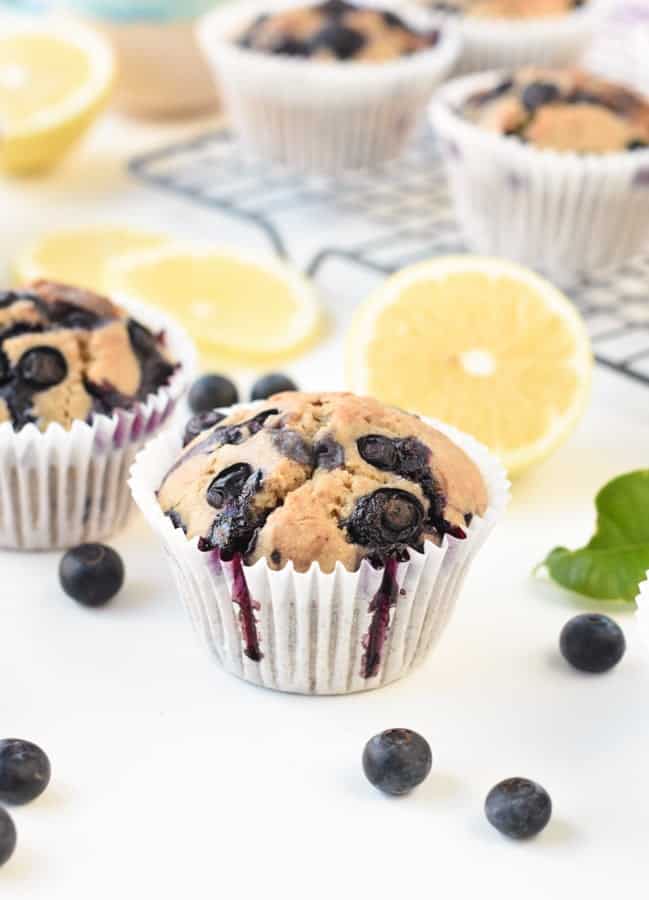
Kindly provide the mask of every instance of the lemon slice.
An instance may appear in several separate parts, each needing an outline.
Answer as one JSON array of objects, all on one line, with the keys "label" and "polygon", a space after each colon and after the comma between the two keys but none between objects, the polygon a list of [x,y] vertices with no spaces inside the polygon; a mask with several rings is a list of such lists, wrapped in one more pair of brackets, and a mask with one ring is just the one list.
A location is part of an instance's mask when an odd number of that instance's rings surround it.
[{"label": "lemon slice", "polygon": [[236,362],[257,364],[294,355],[310,344],[318,335],[322,319],[320,307],[312,285],[296,270],[276,260],[258,258],[229,248],[176,245],[169,245],[158,250],[129,255],[116,260],[107,267],[107,285],[110,291],[159,306],[182,322],[205,356],[211,360],[226,357]]},{"label": "lemon slice", "polygon": [[19,25],[3,29],[0,35],[0,166],[15,173],[27,173],[42,170],[56,163],[87,128],[104,104],[109,94],[114,75],[113,54],[107,41],[93,30],[71,22],[49,21],[41,24]]},{"label": "lemon slice", "polygon": [[385,402],[444,420],[477,437],[499,455],[511,474],[516,474],[546,456],[568,436],[586,405],[589,394],[592,364],[589,338],[577,310],[563,294],[529,270],[504,261],[467,255],[437,259],[407,268],[389,280],[357,310],[346,340],[346,368],[349,387],[356,392],[373,394]]},{"label": "lemon slice", "polygon": [[119,256],[163,246],[170,239],[162,234],[138,230],[114,224],[102,224],[75,227],[53,231],[44,235],[17,257],[13,264],[13,275],[15,283],[22,284],[40,278],[64,282],[84,287],[101,293],[105,291],[105,269],[108,263]]}]

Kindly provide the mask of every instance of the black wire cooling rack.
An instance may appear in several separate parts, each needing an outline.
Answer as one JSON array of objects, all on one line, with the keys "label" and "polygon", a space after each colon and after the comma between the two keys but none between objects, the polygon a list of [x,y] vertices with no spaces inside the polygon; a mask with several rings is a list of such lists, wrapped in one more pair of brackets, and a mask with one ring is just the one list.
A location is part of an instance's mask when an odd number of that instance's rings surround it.
[{"label": "black wire cooling rack", "polygon": [[[184,197],[193,202],[236,218],[264,235],[271,248],[282,257],[289,258],[293,230],[309,222],[318,242],[309,254],[307,272],[315,278],[333,261],[384,277],[408,264],[437,255],[466,251],[450,205],[442,163],[431,135],[424,136],[398,161],[373,170],[329,178],[291,173],[282,167],[246,159],[228,131],[223,129],[134,158],[129,165],[131,173],[143,182]],[[598,362],[625,375],[649,385],[649,247],[648,255],[605,277],[588,279],[569,292],[587,322]]]}]

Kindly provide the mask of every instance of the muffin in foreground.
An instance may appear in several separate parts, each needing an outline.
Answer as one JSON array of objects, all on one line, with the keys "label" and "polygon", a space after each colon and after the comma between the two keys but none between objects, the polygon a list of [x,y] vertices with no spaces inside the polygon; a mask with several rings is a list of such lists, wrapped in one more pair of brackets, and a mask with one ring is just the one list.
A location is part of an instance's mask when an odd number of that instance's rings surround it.
[{"label": "muffin in foreground", "polygon": [[300,4],[292,1],[276,3],[243,3],[217,10],[204,19],[200,31],[202,46],[221,85],[234,129],[245,148],[254,155],[301,170],[325,175],[378,164],[397,157],[415,128],[435,87],[451,69],[460,48],[452,24],[440,31],[436,18],[421,8],[391,5],[381,8],[368,4],[331,0],[318,4]]},{"label": "muffin in foreground", "polygon": [[495,72],[451,81],[438,92],[431,107],[431,120],[440,138],[456,213],[469,246],[481,254],[510,258],[547,273],[566,287],[593,273],[620,265],[644,251],[649,235],[649,220],[646,209],[649,180],[649,104],[646,99],[622,86],[575,69],[527,68],[511,72]]},{"label": "muffin in foreground", "polygon": [[371,399],[348,394],[306,394],[291,392],[257,404],[209,414],[189,424],[185,448],[179,436],[162,435],[138,457],[130,478],[134,498],[169,550],[183,599],[201,633],[226,668],[249,681],[282,690],[323,694],[371,689],[400,678],[423,659],[445,625],[468,566],[505,507],[508,487],[502,468],[477,442],[445,426],[436,426]]},{"label": "muffin in foreground", "polygon": [[156,323],[152,329],[105,297],[77,287],[41,280],[24,288],[0,293],[0,538],[0,546],[25,549],[52,549],[106,536],[123,524],[130,509],[125,476],[137,449],[169,417],[182,390],[193,351],[173,325],[144,309],[142,314]]}]

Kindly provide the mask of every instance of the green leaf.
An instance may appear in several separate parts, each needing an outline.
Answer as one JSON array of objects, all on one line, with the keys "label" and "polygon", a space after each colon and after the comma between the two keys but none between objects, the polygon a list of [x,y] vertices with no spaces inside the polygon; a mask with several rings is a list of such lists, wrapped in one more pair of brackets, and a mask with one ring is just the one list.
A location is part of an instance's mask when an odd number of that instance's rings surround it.
[{"label": "green leaf", "polygon": [[637,596],[640,582],[644,580],[649,569],[649,470],[639,470],[614,479],[601,490],[596,499],[597,527],[595,534],[585,547],[575,551],[560,547],[553,549],[542,565],[546,567],[552,579],[567,589],[598,600],[622,600],[633,603]]}]

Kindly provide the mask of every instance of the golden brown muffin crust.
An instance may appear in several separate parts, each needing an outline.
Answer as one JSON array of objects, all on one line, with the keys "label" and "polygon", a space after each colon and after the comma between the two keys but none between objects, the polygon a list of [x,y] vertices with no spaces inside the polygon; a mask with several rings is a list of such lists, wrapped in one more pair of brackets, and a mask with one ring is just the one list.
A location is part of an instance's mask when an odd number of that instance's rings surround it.
[{"label": "golden brown muffin crust", "polygon": [[192,538],[199,537],[202,550],[218,548],[226,555],[240,553],[249,564],[264,557],[274,569],[292,561],[298,571],[306,571],[315,561],[328,573],[340,562],[349,570],[356,570],[366,556],[381,565],[389,558],[402,558],[409,548],[422,551],[425,541],[439,542],[447,532],[461,540],[475,515],[484,515],[488,500],[481,472],[464,452],[444,435],[416,417],[367,398],[345,393],[313,394],[294,392],[278,395],[265,402],[241,408],[191,441],[160,487],[159,501],[163,511]]}]

